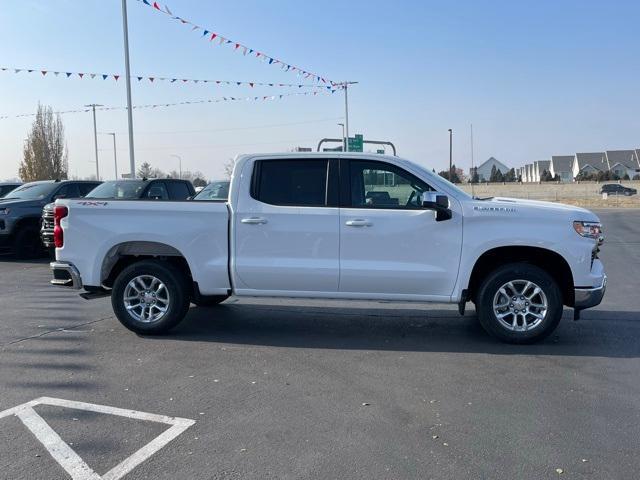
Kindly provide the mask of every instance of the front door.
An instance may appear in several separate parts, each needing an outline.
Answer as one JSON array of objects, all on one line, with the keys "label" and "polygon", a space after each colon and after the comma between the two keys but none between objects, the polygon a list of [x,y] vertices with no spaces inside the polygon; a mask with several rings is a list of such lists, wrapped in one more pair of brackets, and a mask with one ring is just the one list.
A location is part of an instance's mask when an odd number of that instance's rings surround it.
[{"label": "front door", "polygon": [[236,291],[240,294],[250,294],[256,291],[267,291],[273,294],[282,294],[300,292],[336,292],[338,288],[339,266],[339,225],[337,160],[314,159],[285,159],[259,160],[245,165],[241,174],[251,176],[251,182],[242,182],[234,215],[235,243],[234,265],[236,282]]},{"label": "front door", "polygon": [[462,222],[459,204],[451,198],[453,219],[437,222],[433,211],[423,209],[421,205],[421,195],[424,191],[433,190],[428,184],[400,167],[386,162],[363,160],[351,160],[341,167],[340,254],[340,292],[364,295],[386,294],[393,298],[422,298],[426,300],[445,300],[452,294],[457,277],[461,252],[462,232]]}]

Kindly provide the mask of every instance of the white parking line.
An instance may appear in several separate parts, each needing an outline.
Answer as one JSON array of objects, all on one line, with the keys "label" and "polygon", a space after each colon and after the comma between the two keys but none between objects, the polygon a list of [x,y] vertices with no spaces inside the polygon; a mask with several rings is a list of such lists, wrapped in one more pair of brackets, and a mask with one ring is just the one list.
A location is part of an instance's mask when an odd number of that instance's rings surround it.
[{"label": "white parking line", "polygon": [[[195,423],[194,420],[167,416],[132,410],[55,398],[43,397],[0,412],[0,419],[13,415],[20,419],[25,426],[29,429],[73,480],[117,480],[122,478],[138,465],[146,460]],[[172,426],[102,476],[93,471],[82,459],[46,422],[33,408],[38,405],[45,405],[62,407],[124,417],[144,421],[150,421]]]}]

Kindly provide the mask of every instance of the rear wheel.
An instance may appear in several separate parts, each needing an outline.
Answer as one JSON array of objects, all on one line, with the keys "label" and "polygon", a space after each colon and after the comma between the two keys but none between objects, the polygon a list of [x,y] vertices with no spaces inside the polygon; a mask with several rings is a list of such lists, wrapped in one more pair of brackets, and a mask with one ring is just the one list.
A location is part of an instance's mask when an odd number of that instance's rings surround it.
[{"label": "rear wheel", "polygon": [[116,278],[113,286],[111,298],[114,311],[120,322],[128,329],[141,334],[160,334],[165,333],[182,321],[189,308],[189,292],[187,279],[181,271],[169,263],[155,260],[144,260],[133,264],[123,270]]},{"label": "rear wheel", "polygon": [[14,237],[12,246],[15,257],[19,259],[29,259],[36,258],[42,255],[44,251],[41,242],[38,230],[34,227],[26,227],[24,228],[20,228]]},{"label": "rear wheel", "polygon": [[488,276],[479,289],[477,305],[479,319],[483,327],[487,332],[505,342],[519,344],[536,342],[546,337],[553,332],[559,323],[563,312],[563,301],[561,292],[555,280],[545,271],[533,265],[522,263],[515,263],[501,266]]}]

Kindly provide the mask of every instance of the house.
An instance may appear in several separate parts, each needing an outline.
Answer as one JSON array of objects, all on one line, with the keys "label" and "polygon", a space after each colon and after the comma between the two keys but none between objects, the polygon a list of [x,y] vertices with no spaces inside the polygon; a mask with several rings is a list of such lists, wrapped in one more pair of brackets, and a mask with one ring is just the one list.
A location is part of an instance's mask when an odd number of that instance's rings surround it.
[{"label": "house", "polygon": [[588,153],[576,153],[573,164],[573,177],[576,178],[580,174],[596,174],[599,172],[605,172],[609,170],[609,166],[605,152],[592,152]]},{"label": "house", "polygon": [[550,168],[550,160],[540,160],[533,163],[533,172],[531,182],[540,182],[543,174],[546,170],[548,172]]},{"label": "house", "polygon": [[561,182],[569,182],[573,181],[573,165],[575,157],[574,155],[570,155],[566,156],[552,156],[549,170],[551,174],[554,178],[558,176]]},{"label": "house", "polygon": [[[480,182],[488,182],[490,179],[492,169],[494,166],[503,174],[505,174],[511,169],[493,157],[491,157],[475,168]],[[470,171],[470,177],[473,177],[473,171]]]},{"label": "house", "polygon": [[636,175],[640,174],[640,164],[638,160],[637,153],[635,150],[616,150],[614,151],[606,151],[605,153],[610,171],[622,179],[626,175],[631,179]]}]

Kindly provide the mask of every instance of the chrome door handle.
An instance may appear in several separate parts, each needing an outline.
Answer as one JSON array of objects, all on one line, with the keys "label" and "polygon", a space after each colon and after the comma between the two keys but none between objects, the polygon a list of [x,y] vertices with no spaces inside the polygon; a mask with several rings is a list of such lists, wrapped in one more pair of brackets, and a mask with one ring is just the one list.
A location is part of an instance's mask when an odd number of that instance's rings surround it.
[{"label": "chrome door handle", "polygon": [[260,217],[248,217],[250,218],[245,218],[241,219],[241,223],[246,224],[266,224],[267,222],[268,221],[264,218]]},{"label": "chrome door handle", "polygon": [[360,227],[368,227],[372,226],[372,222],[368,220],[364,219],[355,219],[353,220],[349,220],[345,222],[345,225],[349,226]]}]

